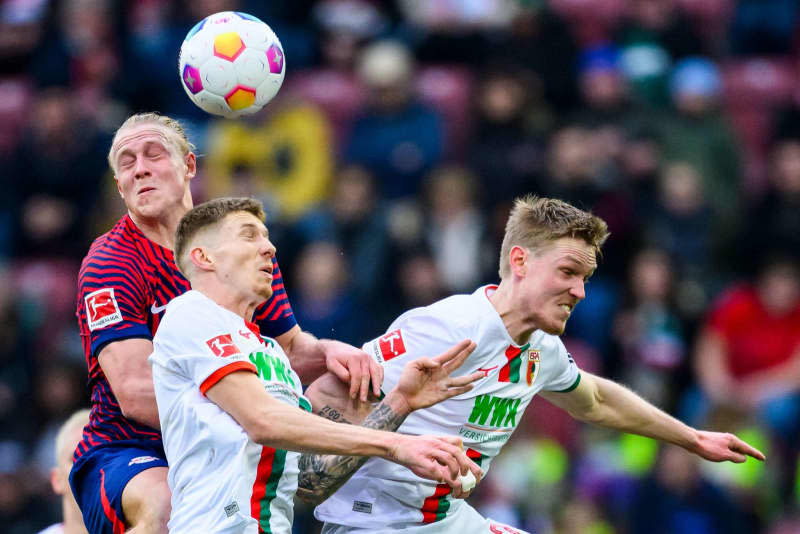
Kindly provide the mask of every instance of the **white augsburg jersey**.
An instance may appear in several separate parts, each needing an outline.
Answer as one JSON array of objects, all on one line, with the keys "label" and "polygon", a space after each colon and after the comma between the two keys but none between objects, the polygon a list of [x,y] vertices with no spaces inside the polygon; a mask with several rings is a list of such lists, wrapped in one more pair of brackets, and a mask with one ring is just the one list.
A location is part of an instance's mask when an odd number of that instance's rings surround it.
[{"label": "white augsburg jersey", "polygon": [[301,382],[278,343],[272,339],[261,336],[258,327],[219,305],[198,291],[190,291],[171,300],[153,341],[154,351],[150,357],[165,451],[169,465],[168,481],[172,494],[169,530],[172,534],[204,532],[225,533],[290,533],[293,516],[293,498],[297,489],[299,453],[262,446],[250,440],[246,432],[233,418],[205,396],[205,392],[230,372],[244,370],[257,373],[268,393],[279,400],[310,411],[310,403],[302,395]]},{"label": "white augsburg jersey", "polygon": [[[364,350],[383,362],[385,392],[395,386],[406,363],[417,358],[440,354],[459,341],[468,338],[476,342],[476,349],[452,376],[460,376],[482,371],[485,375],[470,391],[430,407],[412,413],[399,428],[398,432],[417,435],[452,435],[461,437],[468,454],[486,473],[490,463],[510,437],[522,417],[524,410],[538,391],[570,391],[579,385],[580,373],[559,337],[536,330],[524,346],[515,344],[488,297],[497,286],[484,286],[469,295],[452,296],[426,307],[408,311],[393,322],[386,334],[364,345]],[[419,478],[406,468],[379,458],[370,458],[348,482],[314,511],[317,519],[329,523],[365,528],[380,528],[394,524],[433,523],[455,512],[465,503],[461,499],[452,499],[450,486]]]}]

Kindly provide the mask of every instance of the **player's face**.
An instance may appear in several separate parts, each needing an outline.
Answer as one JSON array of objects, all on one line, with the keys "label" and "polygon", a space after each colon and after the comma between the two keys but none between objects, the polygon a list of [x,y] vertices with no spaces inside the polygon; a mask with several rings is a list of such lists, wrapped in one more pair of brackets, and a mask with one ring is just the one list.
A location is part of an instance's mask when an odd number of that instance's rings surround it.
[{"label": "player's face", "polygon": [[276,249],[269,239],[269,234],[263,222],[249,212],[237,212],[228,215],[223,221],[219,233],[219,243],[215,249],[215,256],[217,268],[217,275],[221,282],[235,294],[260,303],[270,298],[272,294],[273,268],[272,262]]},{"label": "player's face", "polygon": [[163,127],[153,124],[140,124],[122,131],[115,144],[112,157],[115,169],[115,177],[118,189],[128,209],[133,215],[145,218],[157,218],[183,204],[190,198],[189,183],[195,172],[195,161],[193,153],[182,157],[174,143],[170,142]]},{"label": "player's face", "polygon": [[585,284],[597,266],[594,248],[581,239],[575,238],[562,238],[533,254],[528,254],[525,263],[525,272],[520,288],[520,303],[536,327],[550,334],[557,335],[563,333],[569,316],[577,303],[585,298]]}]

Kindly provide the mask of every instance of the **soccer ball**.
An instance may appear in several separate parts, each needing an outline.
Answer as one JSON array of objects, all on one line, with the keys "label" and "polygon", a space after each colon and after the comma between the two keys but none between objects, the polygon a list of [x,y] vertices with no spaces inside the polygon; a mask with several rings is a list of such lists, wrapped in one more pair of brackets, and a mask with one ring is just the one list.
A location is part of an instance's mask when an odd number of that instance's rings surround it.
[{"label": "soccer ball", "polygon": [[179,61],[179,73],[182,85],[188,96],[195,104],[208,113],[233,118],[257,112],[276,95],[282,84],[285,74],[285,61],[282,47],[277,37],[268,25],[255,17],[244,13],[228,11],[210,15],[195,25],[188,33],[181,47]]}]

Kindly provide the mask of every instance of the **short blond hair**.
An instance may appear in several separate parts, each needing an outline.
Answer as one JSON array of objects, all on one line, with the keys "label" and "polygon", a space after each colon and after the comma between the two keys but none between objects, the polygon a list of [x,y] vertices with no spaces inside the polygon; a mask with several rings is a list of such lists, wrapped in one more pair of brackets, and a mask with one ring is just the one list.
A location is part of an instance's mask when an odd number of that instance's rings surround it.
[{"label": "short blond hair", "polygon": [[141,124],[152,124],[164,131],[166,139],[177,150],[177,154],[182,160],[196,148],[189,140],[183,127],[180,122],[167,116],[154,112],[144,112],[130,116],[116,131],[107,157],[110,168],[116,173],[116,169],[114,161],[114,154],[121,132],[125,130]]},{"label": "short blond hair", "polygon": [[73,443],[67,441],[75,430],[83,429],[89,422],[90,411],[87,409],[81,409],[74,413],[62,424],[57,433],[55,439],[55,457],[57,465],[61,464],[63,458],[70,457],[77,446],[77,442]]},{"label": "short blond hair", "polygon": [[190,274],[188,270],[189,264],[186,257],[192,238],[203,230],[219,223],[229,214],[239,212],[245,212],[250,213],[264,223],[265,215],[262,204],[258,199],[244,197],[224,197],[202,203],[188,211],[181,219],[176,230],[174,256],[176,265],[188,280]]},{"label": "short blond hair", "polygon": [[514,246],[520,246],[534,253],[553,241],[566,237],[580,238],[593,247],[599,257],[601,247],[609,235],[607,225],[601,218],[573,206],[561,200],[529,195],[515,200],[507,222],[500,255],[499,274],[502,280],[510,275],[509,253]]}]

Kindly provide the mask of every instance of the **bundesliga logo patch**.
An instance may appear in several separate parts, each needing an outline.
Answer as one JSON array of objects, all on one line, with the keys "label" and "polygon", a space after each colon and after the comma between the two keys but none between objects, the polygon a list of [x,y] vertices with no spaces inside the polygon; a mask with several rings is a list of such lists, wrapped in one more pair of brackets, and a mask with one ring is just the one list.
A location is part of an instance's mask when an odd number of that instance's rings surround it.
[{"label": "bundesliga logo patch", "polygon": [[113,288],[104,288],[93,292],[85,296],[85,302],[87,321],[90,331],[108,326],[122,321],[122,316],[117,302],[115,298]]},{"label": "bundesliga logo patch", "polygon": [[206,341],[207,345],[217,357],[228,357],[237,354],[241,352],[237,346],[234,343],[230,334],[223,334],[210,339]]},{"label": "bundesliga logo patch", "polygon": [[406,350],[400,329],[388,333],[378,339],[381,354],[385,362],[405,353]]}]

